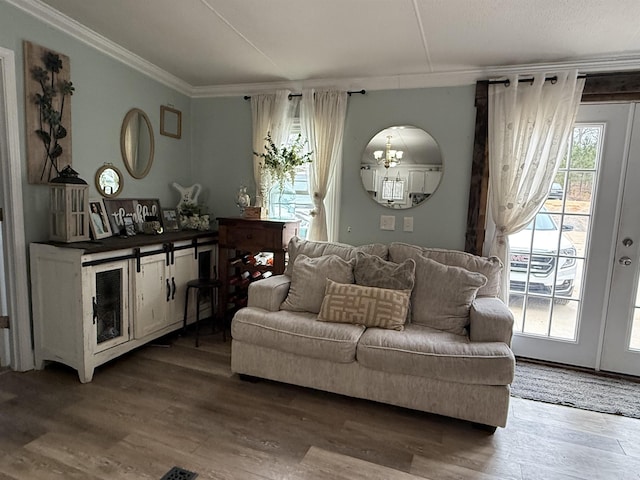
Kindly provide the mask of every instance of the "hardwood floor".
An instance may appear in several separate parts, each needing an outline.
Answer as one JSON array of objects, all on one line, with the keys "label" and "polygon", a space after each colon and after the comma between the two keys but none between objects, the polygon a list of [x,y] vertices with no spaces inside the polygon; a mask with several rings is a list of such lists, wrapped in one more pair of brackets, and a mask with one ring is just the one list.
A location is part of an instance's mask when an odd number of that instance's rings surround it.
[{"label": "hardwood floor", "polygon": [[81,385],[74,370],[52,363],[43,371],[22,373],[0,372],[0,479],[159,479],[174,465],[198,473],[198,479],[278,480],[283,479],[369,480],[386,479],[481,479],[561,480],[576,479],[640,479],[640,420],[585,411],[513,398],[508,426],[490,436],[466,422],[268,381],[242,382],[229,369],[230,346],[217,335],[201,337],[201,348],[195,349],[193,337],[170,337],[172,346],[146,346],[98,369],[91,384]]}]

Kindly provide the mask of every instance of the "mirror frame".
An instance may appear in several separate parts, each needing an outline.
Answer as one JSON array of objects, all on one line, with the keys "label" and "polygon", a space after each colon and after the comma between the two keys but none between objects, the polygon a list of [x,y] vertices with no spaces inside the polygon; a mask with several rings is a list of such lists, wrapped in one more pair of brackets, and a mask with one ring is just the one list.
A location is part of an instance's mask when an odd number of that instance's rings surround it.
[{"label": "mirror frame", "polygon": [[[117,196],[122,192],[124,180],[122,174],[119,169],[112,164],[106,163],[97,170],[95,176],[95,185],[98,192],[104,197],[108,198],[112,198]],[[119,179],[119,183],[120,187],[117,192],[109,194],[105,192],[102,188],[100,184],[100,178],[103,172],[109,169],[113,170],[117,175]]]},{"label": "mirror frame", "polygon": [[[123,121],[121,129],[120,141],[121,153],[125,167],[129,173],[133,178],[140,179],[144,178],[149,172],[153,163],[154,158],[155,142],[153,130],[150,120],[146,113],[142,110],[138,108],[133,108],[127,112]],[[141,115],[146,123],[149,135],[150,145],[149,157],[147,160],[147,164],[143,172],[139,174],[136,173],[130,164],[126,154],[125,137],[127,127],[131,119],[137,114]]]},{"label": "mirror frame", "polygon": [[[425,202],[435,194],[442,184],[444,172],[444,161],[441,147],[433,135],[422,127],[410,124],[397,124],[382,129],[372,136],[366,144],[360,160],[360,175],[361,183],[368,197],[378,205],[390,210],[405,210],[417,207]],[[393,165],[383,171],[384,175],[380,176],[381,166],[380,161],[373,163],[373,154],[381,142],[384,151],[384,143],[383,138],[396,130],[401,131],[409,129],[420,133],[420,141],[416,144],[415,134],[410,134],[409,138],[402,139],[400,134],[400,143],[395,145],[410,147],[403,153],[414,152],[411,163],[399,161],[400,165],[397,171]],[[413,175],[418,174],[422,171],[425,175],[422,191],[408,191],[414,183]],[[432,161],[414,161],[415,158],[423,159],[423,155],[416,155],[415,145],[421,145],[427,148],[428,157]],[[365,179],[364,170],[373,172]],[[369,190],[368,185],[375,185],[375,190]],[[432,183],[437,173],[437,184]],[[428,183],[430,190],[426,191]],[[428,173],[431,180],[426,177]]]}]

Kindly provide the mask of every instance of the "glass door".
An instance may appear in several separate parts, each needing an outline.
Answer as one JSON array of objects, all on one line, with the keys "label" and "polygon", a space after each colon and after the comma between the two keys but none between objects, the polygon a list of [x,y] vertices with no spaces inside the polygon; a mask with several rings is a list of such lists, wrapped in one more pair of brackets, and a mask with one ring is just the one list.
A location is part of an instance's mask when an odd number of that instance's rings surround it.
[{"label": "glass door", "polygon": [[94,283],[92,291],[92,323],[94,327],[95,341],[94,354],[125,342],[129,340],[128,306],[127,302],[128,284],[126,262],[117,262],[119,263],[108,264],[92,267],[93,271],[92,279]]},{"label": "glass door", "polygon": [[602,352],[601,365],[602,370],[610,371],[640,376],[640,291],[638,287],[640,272],[640,215],[638,209],[640,201],[640,143],[640,108],[636,105],[631,141],[624,179],[624,188],[621,195],[622,201],[616,239],[610,293],[606,310],[606,322]]},{"label": "glass door", "polygon": [[620,181],[628,152],[634,106],[627,104],[582,105],[579,110],[568,153],[561,165],[545,204],[533,222],[522,231],[510,237],[511,256],[509,305],[515,316],[513,349],[519,356],[593,368],[599,368],[605,317],[604,313],[608,298],[619,203]]}]

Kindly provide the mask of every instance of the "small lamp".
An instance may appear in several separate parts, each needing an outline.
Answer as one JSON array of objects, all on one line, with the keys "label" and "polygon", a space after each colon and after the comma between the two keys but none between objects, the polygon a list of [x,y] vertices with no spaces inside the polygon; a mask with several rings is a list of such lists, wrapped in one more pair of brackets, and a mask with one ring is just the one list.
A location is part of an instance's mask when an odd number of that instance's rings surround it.
[{"label": "small lamp", "polygon": [[60,172],[58,176],[50,181],[50,217],[49,221],[50,231],[50,240],[68,243],[72,242],[89,240],[89,201],[88,197],[89,189],[87,182],[78,177],[78,173],[68,166]]}]

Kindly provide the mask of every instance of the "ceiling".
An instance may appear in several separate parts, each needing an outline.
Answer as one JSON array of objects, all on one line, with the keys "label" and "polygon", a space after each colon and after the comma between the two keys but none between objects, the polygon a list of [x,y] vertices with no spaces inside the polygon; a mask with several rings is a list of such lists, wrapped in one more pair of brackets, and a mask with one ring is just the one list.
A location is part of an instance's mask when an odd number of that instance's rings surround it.
[{"label": "ceiling", "polygon": [[[234,0],[41,0],[46,4],[195,88],[218,88],[292,82],[342,82],[353,86],[376,85],[376,79],[387,79],[380,86],[392,84],[408,86],[436,78],[442,79],[505,72],[510,68],[554,64],[558,67],[576,66],[585,71],[638,68],[640,61],[640,1],[632,0]],[[39,0],[6,0],[12,3],[41,4]]]}]

